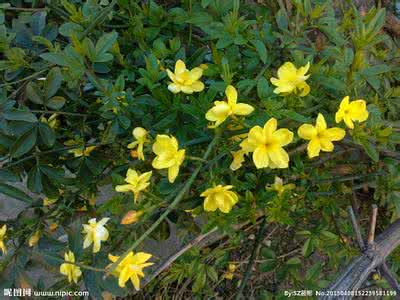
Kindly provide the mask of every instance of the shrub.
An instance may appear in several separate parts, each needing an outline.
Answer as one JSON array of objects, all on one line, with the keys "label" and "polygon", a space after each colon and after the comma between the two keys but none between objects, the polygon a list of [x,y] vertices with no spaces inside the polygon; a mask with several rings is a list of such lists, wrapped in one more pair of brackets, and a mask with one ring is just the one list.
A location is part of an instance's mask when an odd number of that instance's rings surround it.
[{"label": "shrub", "polygon": [[[0,235],[2,286],[60,290],[84,285],[94,299],[109,295],[125,296],[148,284],[140,293],[143,298],[174,294],[183,297],[233,296],[241,288],[248,297],[281,297],[285,289],[321,290],[357,252],[350,241],[353,234],[346,210],[350,204],[364,217],[372,203],[379,203],[379,226],[385,227],[400,214],[399,157],[399,66],[398,38],[384,30],[386,10],[380,7],[361,12],[351,2],[298,0],[292,1],[139,1],[113,0],[35,1],[11,1],[0,5],[1,76],[0,93],[0,193],[26,203],[25,208],[15,217],[3,221]],[[169,248],[165,240],[173,233],[187,246],[168,263],[152,245]],[[51,285],[33,281],[27,270],[38,262],[57,278]],[[255,272],[247,268],[249,257],[256,258]],[[399,255],[393,254],[392,269],[399,268]],[[107,196],[97,202],[104,189]],[[169,256],[175,249],[163,249]]]}]

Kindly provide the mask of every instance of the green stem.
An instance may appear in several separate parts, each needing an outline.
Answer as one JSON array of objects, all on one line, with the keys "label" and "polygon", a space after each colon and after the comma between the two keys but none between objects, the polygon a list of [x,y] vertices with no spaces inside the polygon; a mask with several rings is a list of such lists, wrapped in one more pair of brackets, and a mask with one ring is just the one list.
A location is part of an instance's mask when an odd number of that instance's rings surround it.
[{"label": "green stem", "polygon": [[[42,155],[47,154],[63,151],[67,150],[74,149],[82,147],[82,145],[74,145],[72,146],[71,146],[45,151],[40,152],[21,159],[13,163],[10,163],[9,165],[2,167],[2,169],[6,169],[19,164],[23,162],[37,157]],[[84,147],[95,146],[102,146],[112,144],[111,142],[109,143],[89,143],[84,145]]]},{"label": "green stem", "polygon": [[89,116],[89,114],[75,113],[61,111],[57,111],[41,110],[31,110],[31,112],[35,113],[52,114],[68,115],[71,116],[80,116],[84,117]]},{"label": "green stem", "polygon": [[20,83],[25,81],[31,79],[38,77],[41,74],[47,71],[51,66],[50,66],[46,68],[33,74],[28,76],[24,78],[13,82],[5,83],[0,85],[0,89],[2,87],[11,85]]},{"label": "green stem", "polygon": [[[104,278],[108,276],[112,272],[113,272],[120,262],[133,250],[153,232],[158,226],[181,201],[188,190],[189,190],[200,171],[203,163],[201,163],[195,170],[177,195],[173,201],[169,206],[159,218],[158,220],[154,222],[152,226],[138,239],[119,257],[119,259],[109,266]],[[207,148],[204,154],[202,159],[206,160],[210,154],[213,148],[218,141],[221,135],[221,131],[217,131],[213,139]]]},{"label": "green stem", "polygon": [[112,9],[117,2],[117,0],[113,0],[108,7],[104,8],[95,18],[93,21],[86,29],[83,33],[81,37],[82,38],[86,37],[108,14]]},{"label": "green stem", "polygon": [[46,256],[50,258],[60,262],[69,264],[74,265],[83,269],[85,269],[97,272],[105,272],[105,269],[102,269],[93,267],[80,263],[75,262],[75,263],[65,261],[65,260],[58,257],[53,256],[43,252],[39,252],[34,250],[32,252],[37,255],[40,256]]},{"label": "green stem", "polygon": [[385,173],[381,171],[376,171],[378,172],[372,172],[372,173],[356,175],[342,176],[327,178],[323,178],[314,180],[315,183],[330,182],[341,182],[354,180],[363,178],[368,177],[379,175],[384,175]]},{"label": "green stem", "polygon": [[246,96],[248,95],[253,88],[257,83],[259,79],[263,76],[264,72],[266,71],[270,64],[268,63],[264,65],[264,66],[257,75],[255,79],[255,83],[251,85],[244,91],[243,95]]},{"label": "green stem", "polygon": [[260,244],[264,235],[265,228],[266,224],[266,218],[264,217],[257,234],[257,236],[255,240],[253,249],[246,270],[244,278],[239,288],[239,291],[236,297],[236,300],[240,300],[242,298],[242,294],[245,287],[252,271],[252,267],[256,258],[257,255],[256,255],[260,247]]},{"label": "green stem", "polygon": [[6,7],[1,9],[11,11],[16,11],[33,12],[47,10],[47,8],[27,8],[11,7]]},{"label": "green stem", "polygon": [[192,160],[196,161],[207,162],[207,160],[205,160],[199,157],[190,156],[186,156],[186,158]]}]

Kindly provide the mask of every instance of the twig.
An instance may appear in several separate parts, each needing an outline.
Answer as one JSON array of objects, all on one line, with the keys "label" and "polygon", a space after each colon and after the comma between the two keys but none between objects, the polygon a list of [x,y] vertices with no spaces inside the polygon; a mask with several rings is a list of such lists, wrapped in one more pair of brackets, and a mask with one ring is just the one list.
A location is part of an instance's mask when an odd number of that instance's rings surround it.
[{"label": "twig", "polygon": [[112,2],[97,15],[93,21],[84,31],[81,36],[81,38],[85,37],[86,36],[102,21],[103,21],[103,18],[107,16],[109,12],[113,9],[114,5],[118,2],[115,0],[112,1]]},{"label": "twig", "polygon": [[54,256],[43,252],[40,252],[33,250],[32,253],[38,256],[46,256],[59,262],[64,263],[65,263],[77,266],[83,269],[85,269],[97,272],[105,272],[105,269],[102,269],[93,267],[83,264],[75,262],[76,263],[70,262],[68,262],[63,259]]},{"label": "twig", "polygon": [[264,234],[266,223],[266,218],[264,217],[263,221],[261,224],[255,240],[252,252],[245,273],[245,275],[241,284],[239,288],[239,291],[236,297],[236,300],[240,300],[242,298],[242,294],[245,287],[252,271],[252,269],[254,262],[256,258],[256,255],[260,247],[260,245],[262,238]]},{"label": "twig", "polygon": [[400,286],[396,279],[395,275],[391,272],[386,263],[385,261],[379,268],[383,276],[387,281],[392,288],[397,291],[397,295],[400,295]]},{"label": "twig", "polygon": [[60,111],[38,110],[29,110],[33,113],[53,114],[65,115],[74,116],[86,117],[91,115],[90,114],[76,113]]},{"label": "twig", "polygon": [[352,224],[353,229],[355,233],[357,242],[359,247],[362,252],[365,250],[365,244],[362,238],[361,231],[358,222],[356,218],[352,207],[350,205],[347,210],[349,214]]},{"label": "twig", "polygon": [[377,211],[378,209],[376,205],[374,203],[372,206],[372,210],[370,218],[370,226],[368,236],[368,245],[371,246],[374,244],[375,232],[376,227]]},{"label": "twig", "polygon": [[206,233],[200,235],[191,241],[177,252],[172,255],[155,270],[150,276],[146,277],[142,284],[142,288],[148,284],[152,280],[156,277],[163,271],[169,267],[173,262],[186,252],[193,247],[197,245],[203,240],[213,233],[217,231],[218,227],[215,227]]}]

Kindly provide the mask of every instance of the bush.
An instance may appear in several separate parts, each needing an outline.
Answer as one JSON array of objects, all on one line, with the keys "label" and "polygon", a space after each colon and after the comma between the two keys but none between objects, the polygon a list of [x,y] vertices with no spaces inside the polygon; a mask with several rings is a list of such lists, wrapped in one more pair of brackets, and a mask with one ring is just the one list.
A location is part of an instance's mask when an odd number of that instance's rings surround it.
[{"label": "bush", "polygon": [[[30,287],[34,290],[88,290],[93,298],[134,294],[141,286],[140,296],[144,298],[164,295],[190,298],[219,297],[228,298],[242,291],[247,298],[284,297],[283,290],[319,290],[325,287],[357,253],[346,207],[352,205],[365,224],[371,203],[379,204],[378,230],[383,229],[400,215],[399,129],[399,39],[384,29],[387,9],[375,6],[363,11],[349,2],[296,0],[290,1],[143,1],[109,0],[13,1],[0,5],[1,76],[0,93],[0,193],[26,203],[24,209],[15,216],[3,221],[0,233],[2,287]],[[41,277],[52,272],[52,280],[37,282],[28,270],[38,265]],[[393,271],[400,267],[399,254],[391,256]],[[384,287],[386,283],[374,277],[378,286]],[[180,242],[172,247],[169,237]],[[184,249],[174,256],[176,247]]]}]

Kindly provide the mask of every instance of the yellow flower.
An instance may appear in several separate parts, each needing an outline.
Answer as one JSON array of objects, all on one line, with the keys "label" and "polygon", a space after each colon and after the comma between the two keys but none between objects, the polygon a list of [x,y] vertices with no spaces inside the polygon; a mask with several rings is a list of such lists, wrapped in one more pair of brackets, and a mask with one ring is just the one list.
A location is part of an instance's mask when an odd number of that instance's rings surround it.
[{"label": "yellow flower", "polygon": [[306,96],[310,91],[309,85],[305,82],[309,77],[311,75],[305,75],[309,69],[311,63],[308,63],[304,66],[298,69],[290,62],[285,62],[278,70],[278,78],[272,77],[270,80],[273,85],[277,86],[274,91],[274,93],[279,94],[289,94],[293,92],[300,93],[299,96]]},{"label": "yellow flower", "polygon": [[200,66],[199,67],[204,70],[207,70],[208,69],[208,65],[206,64],[200,64]]},{"label": "yellow flower", "polygon": [[203,68],[197,67],[189,71],[186,67],[185,63],[181,60],[178,60],[175,65],[175,69],[173,74],[169,69],[166,70],[169,77],[173,82],[168,85],[168,89],[175,94],[181,92],[188,94],[192,94],[194,92],[201,92],[204,88],[204,84],[199,80],[203,73]]},{"label": "yellow flower", "polygon": [[249,131],[248,138],[241,143],[241,147],[246,149],[250,152],[253,152],[253,160],[256,168],[264,168],[268,167],[273,168],[288,168],[289,157],[287,152],[282,148],[291,142],[293,138],[293,133],[287,129],[277,129],[277,120],[274,118],[270,118],[265,124],[263,128],[256,126]]},{"label": "yellow flower", "polygon": [[144,213],[143,211],[139,211],[131,210],[127,212],[122,219],[121,222],[122,225],[126,225],[134,223],[136,223]]},{"label": "yellow flower", "polygon": [[100,249],[102,240],[103,241],[107,240],[109,236],[109,232],[108,231],[104,226],[109,219],[110,218],[103,218],[98,222],[96,222],[96,218],[93,218],[88,221],[88,224],[83,224],[83,233],[86,234],[84,241],[83,246],[84,249],[88,247],[93,243],[93,253],[97,253]]},{"label": "yellow flower", "polygon": [[153,159],[152,166],[156,169],[168,169],[168,179],[170,183],[174,182],[179,172],[180,165],[183,163],[185,155],[185,149],[179,150],[178,145],[176,138],[172,136],[162,135],[157,135],[156,140],[152,147],[153,151],[157,156]]},{"label": "yellow flower", "polygon": [[31,247],[35,246],[38,242],[40,238],[41,234],[41,233],[38,229],[30,238],[28,242],[29,246],[30,247]]},{"label": "yellow flower", "polygon": [[316,122],[316,126],[309,124],[302,124],[298,130],[298,134],[301,138],[306,140],[310,140],[307,148],[309,159],[319,155],[320,151],[332,152],[334,148],[332,141],[338,141],[344,138],[345,134],[344,130],[336,127],[328,129],[326,122],[323,115],[319,113]]},{"label": "yellow flower", "polygon": [[225,279],[232,280],[234,276],[234,273],[237,268],[238,267],[234,264],[233,263],[229,263],[228,267],[228,271],[224,276]]},{"label": "yellow flower", "polygon": [[203,192],[200,196],[205,197],[204,206],[204,211],[214,211],[218,208],[220,210],[224,213],[229,213],[234,205],[238,202],[238,195],[234,192],[229,190],[234,187],[231,185],[223,186],[219,185],[212,188],[210,188]]},{"label": "yellow flower", "polygon": [[231,164],[230,163],[230,168],[233,172],[234,171],[240,168],[245,159],[244,160],[244,155],[247,153],[242,149],[240,149],[240,150],[232,152],[231,153],[233,157],[233,160]]},{"label": "yellow flower", "polygon": [[141,191],[145,190],[150,184],[149,180],[152,174],[152,171],[146,172],[142,174],[139,174],[136,170],[129,168],[126,174],[125,182],[129,183],[127,184],[121,185],[117,185],[115,189],[116,189],[117,192],[133,192],[134,194],[134,199],[135,203],[136,203],[139,197]]},{"label": "yellow flower", "polygon": [[366,104],[365,100],[361,100],[361,99],[349,102],[349,96],[345,96],[341,101],[339,109],[336,113],[335,118],[336,123],[340,123],[343,119],[348,128],[353,129],[354,125],[353,121],[363,122],[368,119],[369,114],[366,108]]},{"label": "yellow flower", "polygon": [[57,202],[58,200],[58,198],[51,198],[45,197],[43,200],[43,206],[49,206]]},{"label": "yellow flower", "polygon": [[40,119],[40,120],[42,123],[46,123],[48,124],[50,128],[55,129],[59,128],[60,122],[57,118],[58,114],[57,113],[53,113],[48,119],[46,117],[42,116]]},{"label": "yellow flower", "polygon": [[[69,153],[73,153],[74,155],[74,157],[89,156],[92,151],[96,148],[96,146],[92,146],[86,147],[82,145],[83,146],[72,149],[68,150]],[[78,145],[78,142],[74,140],[69,140],[64,143],[67,146],[73,146]]]},{"label": "yellow flower", "polygon": [[215,101],[213,107],[207,111],[206,115],[206,119],[212,122],[216,122],[209,128],[213,128],[217,127],[226,120],[229,116],[234,115],[247,115],[253,112],[254,108],[250,105],[242,103],[237,103],[237,91],[232,85],[228,85],[225,91],[226,96],[229,101]]},{"label": "yellow flower", "polygon": [[68,281],[71,283],[73,280],[76,284],[78,283],[78,279],[81,275],[82,273],[79,267],[75,265],[69,263],[75,263],[75,257],[73,252],[69,251],[68,253],[65,253],[65,262],[67,263],[63,263],[60,267],[60,273],[68,277]]},{"label": "yellow flower", "polygon": [[276,191],[278,194],[278,196],[281,196],[285,191],[294,189],[296,185],[292,184],[288,184],[284,185],[283,182],[283,180],[279,177],[276,176],[275,178],[275,182],[270,186],[268,187],[267,185],[266,189]]},{"label": "yellow flower", "polygon": [[5,241],[4,243],[7,227],[7,226],[5,223],[0,229],[0,249],[1,249],[3,254],[7,254],[7,250],[5,245]]},{"label": "yellow flower", "polygon": [[49,227],[50,231],[54,232],[58,227],[58,224],[56,223],[51,223]]},{"label": "yellow flower", "polygon": [[140,127],[135,127],[132,133],[136,140],[136,141],[133,142],[127,145],[128,149],[133,149],[137,147],[137,154],[139,159],[144,161],[143,145],[147,140],[147,133],[148,133],[144,128]]},{"label": "yellow flower", "polygon": [[[146,262],[153,256],[147,253],[141,252],[136,253],[130,252],[118,265],[113,272],[114,275],[119,278],[118,283],[120,287],[125,287],[126,282],[130,279],[135,289],[138,290],[140,289],[140,277],[144,277],[143,268],[153,265],[153,263]],[[108,257],[114,264],[119,258],[119,256],[114,256],[109,253]]]}]

